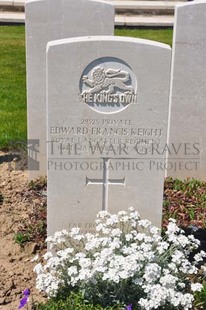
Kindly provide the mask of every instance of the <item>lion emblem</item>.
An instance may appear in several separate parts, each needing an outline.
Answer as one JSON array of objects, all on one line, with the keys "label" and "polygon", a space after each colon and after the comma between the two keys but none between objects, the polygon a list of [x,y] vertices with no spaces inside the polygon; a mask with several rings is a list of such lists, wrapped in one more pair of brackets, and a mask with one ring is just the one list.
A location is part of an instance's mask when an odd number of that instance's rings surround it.
[{"label": "lion emblem", "polygon": [[105,70],[104,68],[98,67],[94,69],[93,70],[91,75],[92,79],[89,79],[87,75],[82,76],[83,83],[90,87],[91,89],[84,91],[84,93],[100,93],[113,94],[118,90],[119,90],[125,93],[132,94],[134,93],[134,90],[132,86],[129,86],[124,83],[127,83],[130,79],[130,75],[126,71],[120,70],[115,70],[111,69]]}]

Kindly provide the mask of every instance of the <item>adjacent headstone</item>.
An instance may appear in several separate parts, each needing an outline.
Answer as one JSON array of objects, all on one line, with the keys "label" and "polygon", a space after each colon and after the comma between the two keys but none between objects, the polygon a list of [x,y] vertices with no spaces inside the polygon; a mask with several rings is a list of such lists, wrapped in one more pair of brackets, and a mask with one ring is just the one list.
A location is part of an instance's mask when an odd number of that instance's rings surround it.
[{"label": "adjacent headstone", "polygon": [[167,176],[171,176],[175,178],[184,179],[191,177],[203,180],[206,180],[206,107],[206,20],[206,1],[197,1],[192,3],[178,5],[176,8],[173,46],[172,75],[171,82],[170,109],[170,120],[168,145],[169,149],[167,163]]},{"label": "adjacent headstone", "polygon": [[101,210],[107,210],[114,213],[132,206],[138,209],[142,218],[149,218],[156,226],[161,226],[164,170],[157,167],[157,165],[164,165],[164,155],[157,155],[156,150],[161,151],[166,145],[168,109],[170,64],[171,50],[168,45],[150,41],[118,37],[98,37],[75,38],[49,42],[47,51],[48,77],[48,142],[48,207],[48,236],[58,230],[71,228],[78,225],[85,231],[91,230],[97,213]]},{"label": "adjacent headstone", "polygon": [[26,39],[27,61],[27,94],[28,116],[28,142],[29,158],[28,162],[29,178],[34,179],[42,175],[46,175],[46,45],[48,41],[70,37],[74,37],[86,35],[112,35],[114,30],[114,6],[103,1],[83,0],[26,0],[25,8],[26,12]]}]

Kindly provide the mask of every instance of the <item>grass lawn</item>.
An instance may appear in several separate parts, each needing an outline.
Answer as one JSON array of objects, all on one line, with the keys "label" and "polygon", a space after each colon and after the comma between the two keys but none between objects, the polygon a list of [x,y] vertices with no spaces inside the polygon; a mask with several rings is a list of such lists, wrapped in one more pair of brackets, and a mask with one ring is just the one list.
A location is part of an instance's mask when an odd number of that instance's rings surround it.
[{"label": "grass lawn", "polygon": [[26,85],[25,52],[25,30],[24,26],[0,26],[0,102],[0,147],[6,147],[15,140],[26,139]]},{"label": "grass lawn", "polygon": [[[26,69],[25,58],[25,26],[0,26],[0,105],[0,148],[2,149],[11,145],[13,141],[26,140],[27,133],[26,132]],[[153,30],[141,29],[119,29],[114,30],[116,35],[137,37],[154,40],[166,43],[171,45],[172,39],[172,29]]]},{"label": "grass lawn", "polygon": [[172,46],[172,40],[173,30],[171,29],[149,29],[151,30],[145,29],[138,29],[132,28],[134,29],[124,28],[118,28],[116,29],[115,30],[115,35],[124,36],[128,36],[138,38],[147,39],[155,41],[158,41],[169,45]]}]

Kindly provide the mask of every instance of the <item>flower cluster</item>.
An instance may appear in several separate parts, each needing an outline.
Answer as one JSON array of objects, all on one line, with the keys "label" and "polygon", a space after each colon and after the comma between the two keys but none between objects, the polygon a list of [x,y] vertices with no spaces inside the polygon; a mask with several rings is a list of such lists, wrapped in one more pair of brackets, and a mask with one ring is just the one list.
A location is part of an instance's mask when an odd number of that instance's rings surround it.
[{"label": "flower cluster", "polygon": [[98,303],[103,306],[111,306],[117,304],[124,306],[132,304],[134,309],[157,309],[163,307],[182,309],[186,310],[192,308],[193,292],[202,290],[201,284],[195,283],[190,283],[188,276],[199,272],[196,265],[206,256],[206,252],[202,252],[196,255],[194,263],[190,262],[188,258],[191,252],[199,246],[199,241],[192,236],[186,237],[183,231],[178,228],[174,220],[170,219],[165,236],[161,237],[159,229],[155,227],[147,220],[141,220],[137,211],[133,208],[129,208],[128,212],[122,211],[117,214],[111,214],[102,210],[97,216],[95,233],[81,233],[79,228],[74,228],[69,232],[65,231],[57,232],[54,236],[47,239],[52,250],[44,255],[45,264],[39,264],[34,268],[37,275],[37,288],[47,293],[49,297],[54,297],[59,293],[75,289],[81,291],[87,301],[94,303]]}]

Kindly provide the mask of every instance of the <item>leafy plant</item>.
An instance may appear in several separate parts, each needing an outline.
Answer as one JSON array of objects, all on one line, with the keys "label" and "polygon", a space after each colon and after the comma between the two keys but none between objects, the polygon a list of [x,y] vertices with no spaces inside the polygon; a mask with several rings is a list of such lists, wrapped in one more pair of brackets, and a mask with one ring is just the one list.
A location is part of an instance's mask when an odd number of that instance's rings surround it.
[{"label": "leafy plant", "polygon": [[27,190],[22,193],[26,198],[31,201],[31,208],[28,213],[28,218],[22,220],[19,224],[16,232],[15,237],[16,242],[22,245],[30,241],[38,243],[39,247],[42,248],[46,246],[45,242],[47,231],[47,211],[46,207],[47,203],[46,194],[46,178],[41,177],[35,181],[30,182]]},{"label": "leafy plant", "polygon": [[80,293],[83,297],[85,303],[107,307],[117,306],[124,307],[131,303],[135,309],[168,309],[190,309],[194,298],[193,293],[202,289],[202,284],[193,282],[192,276],[197,274],[198,270],[197,266],[206,255],[203,251],[194,255],[194,261],[190,263],[189,258],[190,253],[199,246],[199,242],[191,235],[186,237],[183,231],[177,227],[174,220],[170,219],[164,239],[160,236],[158,228],[152,226],[149,221],[140,219],[138,213],[133,208],[129,208],[129,212],[123,211],[113,215],[105,211],[99,212],[94,233],[83,234],[79,228],[73,228],[70,232],[64,231],[56,232],[54,236],[47,239],[52,250],[44,255],[45,264],[39,263],[35,268],[37,275],[37,288],[47,293],[50,298],[65,297],[72,291]]},{"label": "leafy plant", "polygon": [[194,310],[201,309],[206,309],[206,283],[204,280],[203,286],[203,290],[202,288],[201,292],[197,292],[195,293],[195,297]]},{"label": "leafy plant", "polygon": [[33,310],[104,310],[122,310],[122,306],[121,308],[117,306],[111,307],[102,308],[100,305],[95,305],[85,303],[83,296],[79,293],[71,292],[66,298],[62,298],[60,297],[53,299],[49,300],[46,304],[37,304],[33,306]]},{"label": "leafy plant", "polygon": [[47,181],[46,177],[42,177],[44,176],[38,178],[38,179],[30,181],[29,184],[29,188],[34,190],[37,191],[41,191],[46,190],[47,186]]},{"label": "leafy plant", "polygon": [[25,233],[19,232],[15,234],[14,238],[15,242],[21,246],[23,246],[26,242],[30,241],[30,237],[29,233]]},{"label": "leafy plant", "polygon": [[194,225],[198,227],[206,228],[206,183],[198,180],[193,179],[189,179],[182,181],[177,179],[167,178],[165,181],[164,192],[163,215],[163,227],[166,228],[169,218],[173,218],[177,220],[178,226],[183,227],[187,227],[191,225]]},{"label": "leafy plant", "polygon": [[17,243],[22,245],[30,241],[36,242],[38,243],[40,247],[45,247],[46,231],[47,226],[46,219],[46,210],[45,206],[36,206],[30,213],[29,218],[25,220],[19,224],[18,231],[15,235],[15,240]]}]

